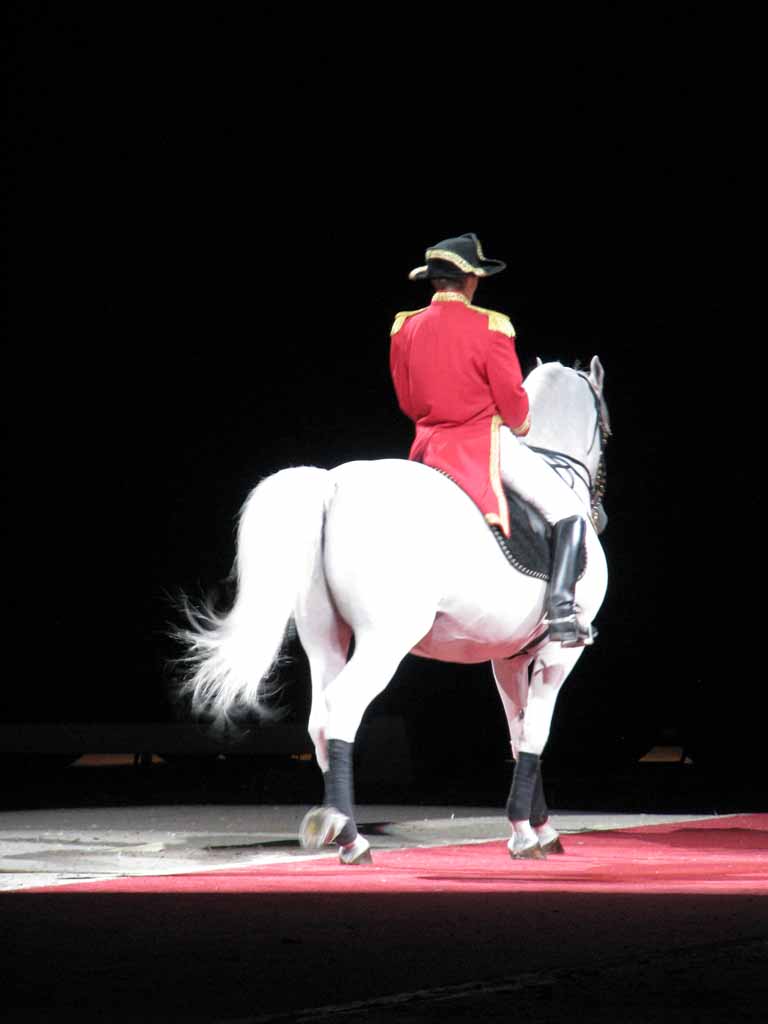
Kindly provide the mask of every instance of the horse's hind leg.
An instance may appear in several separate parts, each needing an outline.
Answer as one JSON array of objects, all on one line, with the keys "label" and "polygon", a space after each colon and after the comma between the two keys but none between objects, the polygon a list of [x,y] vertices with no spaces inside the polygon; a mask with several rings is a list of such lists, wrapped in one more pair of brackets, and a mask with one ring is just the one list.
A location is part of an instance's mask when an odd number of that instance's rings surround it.
[{"label": "horse's hind leg", "polygon": [[315,605],[315,613],[297,624],[300,641],[309,661],[312,693],[308,729],[315,751],[317,762],[323,774],[327,773],[329,766],[327,735],[327,707],[324,692],[331,682],[340,674],[347,662],[352,633],[350,627],[336,613],[329,600],[327,603]]},{"label": "horse's hind leg", "polygon": [[[308,729],[314,747],[316,759],[323,775],[325,792],[322,807],[313,809],[305,818],[300,832],[303,844],[312,848],[317,848],[340,837],[354,844],[354,834],[350,840],[346,826],[346,816],[339,807],[339,800],[334,790],[332,779],[343,776],[347,770],[351,772],[351,765],[338,764],[340,751],[328,740],[328,707],[325,693],[328,687],[342,672],[347,662],[352,633],[351,627],[338,615],[331,599],[323,573],[319,572],[314,577],[305,599],[296,611],[295,619],[300,641],[309,661],[312,692]],[[361,849],[355,862],[363,859],[366,851]],[[331,760],[335,762],[331,773]],[[344,762],[344,750],[340,759]]]},{"label": "horse's hind leg", "polygon": [[366,839],[359,835],[355,820],[353,771],[354,741],[365,711],[376,696],[385,689],[403,657],[418,641],[429,627],[429,622],[425,628],[407,632],[407,639],[399,640],[392,638],[401,634],[400,630],[390,632],[361,629],[356,635],[354,653],[342,670],[323,690],[327,752],[327,770],[324,775],[326,787],[324,805],[309,812],[302,824],[300,839],[305,847],[315,849],[334,842],[339,846],[340,860],[346,864],[370,862],[369,845]]}]

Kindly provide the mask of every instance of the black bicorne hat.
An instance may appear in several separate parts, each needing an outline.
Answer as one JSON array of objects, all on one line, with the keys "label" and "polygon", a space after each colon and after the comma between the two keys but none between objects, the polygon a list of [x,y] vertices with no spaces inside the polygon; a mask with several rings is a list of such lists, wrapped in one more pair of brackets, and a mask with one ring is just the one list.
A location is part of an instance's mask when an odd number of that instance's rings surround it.
[{"label": "black bicorne hat", "polygon": [[414,280],[438,277],[456,278],[471,274],[481,277],[488,277],[505,269],[506,265],[503,261],[486,259],[483,253],[481,245],[476,235],[471,232],[457,237],[446,239],[425,251],[426,265],[415,268],[409,274],[409,279]]}]

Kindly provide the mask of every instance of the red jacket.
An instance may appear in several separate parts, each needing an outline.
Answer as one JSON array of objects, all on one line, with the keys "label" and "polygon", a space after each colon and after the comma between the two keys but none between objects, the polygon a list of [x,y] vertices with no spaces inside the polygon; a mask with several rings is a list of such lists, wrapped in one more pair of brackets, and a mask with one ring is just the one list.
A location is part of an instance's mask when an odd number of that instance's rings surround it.
[{"label": "red jacket", "polygon": [[430,306],[418,311],[397,314],[391,332],[390,367],[400,408],[416,424],[416,435],[408,457],[444,471],[472,497],[489,522],[500,526],[509,535],[508,509],[501,484],[499,465],[498,430],[503,422],[520,436],[529,430],[529,407],[515,346],[514,327],[505,315],[471,305],[463,294],[455,292],[435,292]]}]

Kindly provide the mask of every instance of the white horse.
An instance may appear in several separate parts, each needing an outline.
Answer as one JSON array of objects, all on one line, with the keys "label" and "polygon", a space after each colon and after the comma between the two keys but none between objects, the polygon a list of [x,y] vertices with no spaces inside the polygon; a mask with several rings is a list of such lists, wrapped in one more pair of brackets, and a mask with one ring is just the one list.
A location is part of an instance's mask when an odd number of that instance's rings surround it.
[{"label": "white horse", "polygon": [[[336,842],[342,864],[370,863],[369,842],[356,831],[353,806],[352,751],[358,728],[369,704],[384,690],[406,653],[453,663],[491,662],[509,728],[515,766],[507,809],[512,831],[508,846],[512,857],[538,857],[563,850],[557,833],[548,822],[539,759],[546,744],[558,692],[585,649],[548,641],[545,619],[547,581],[513,569],[473,501],[446,476],[418,462],[391,459],[345,463],[331,470],[305,466],[284,469],[264,479],[250,494],[240,516],[237,544],[237,594],[230,612],[219,616],[209,609],[191,612],[191,627],[182,632],[191,668],[184,687],[195,709],[226,718],[236,707],[265,711],[264,684],[275,672],[287,627],[292,618],[311,667],[312,700],[308,728],[325,781],[324,804],[308,813],[301,827],[301,844],[311,849]],[[601,605],[607,586],[607,564],[593,523],[602,492],[602,448],[610,432],[600,360],[594,356],[588,373],[556,363],[541,363],[525,378],[533,426],[525,442],[543,453],[583,501],[587,518],[586,569],[575,590],[581,621],[591,624]]]}]

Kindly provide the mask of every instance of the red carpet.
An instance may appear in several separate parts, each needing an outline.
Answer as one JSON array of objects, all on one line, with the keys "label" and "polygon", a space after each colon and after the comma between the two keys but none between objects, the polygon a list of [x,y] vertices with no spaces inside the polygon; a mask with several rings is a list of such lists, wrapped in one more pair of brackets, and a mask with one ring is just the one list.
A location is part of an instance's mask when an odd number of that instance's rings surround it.
[{"label": "red carpet", "polygon": [[24,890],[20,893],[276,893],[480,893],[495,892],[650,893],[768,895],[768,814],[754,814],[564,836],[565,856],[551,856],[545,861],[510,861],[503,841],[444,847],[375,851],[373,866],[341,867],[334,854],[284,863],[170,876],[134,877]]},{"label": "red carpet", "polygon": [[[286,863],[174,876],[131,878],[0,893],[4,1020],[179,1020],[249,1019],[271,1013],[280,1021],[295,1021],[298,1009],[385,999],[386,1007],[347,1016],[344,1020],[453,1020],[440,1000],[408,1013],[401,996],[469,984],[478,997],[503,982],[514,986],[492,1002],[493,1013],[461,1003],[462,1020],[506,1019],[562,1022],[577,1013],[581,1021],[665,1022],[758,1020],[766,1005],[765,941],[768,937],[768,813],[564,836],[566,854],[535,862],[510,861],[503,842],[376,852],[374,866],[341,868],[333,854]],[[310,1013],[306,1019],[337,1019]]]}]

